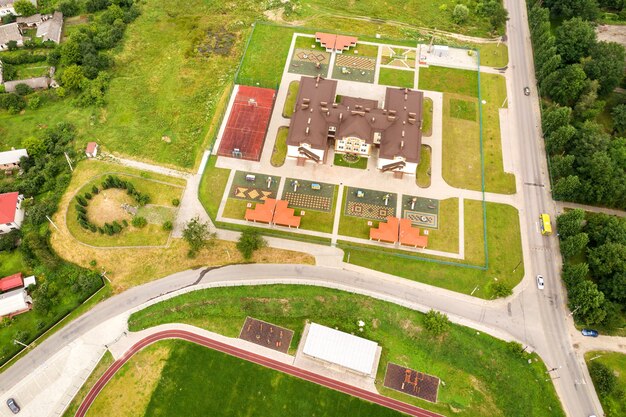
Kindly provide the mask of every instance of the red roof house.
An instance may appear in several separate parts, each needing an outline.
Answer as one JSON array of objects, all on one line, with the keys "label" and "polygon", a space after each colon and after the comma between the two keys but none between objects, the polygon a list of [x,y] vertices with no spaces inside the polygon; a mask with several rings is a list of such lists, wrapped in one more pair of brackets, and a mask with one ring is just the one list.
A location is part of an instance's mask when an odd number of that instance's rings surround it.
[{"label": "red roof house", "polygon": [[17,288],[24,286],[23,282],[22,273],[17,273],[0,279],[0,291],[5,292]]},{"label": "red roof house", "polygon": [[257,203],[254,209],[247,209],[245,215],[245,220],[249,221],[267,223],[271,223],[274,214],[274,210],[276,206],[277,200],[269,198],[263,203]]},{"label": "red roof house", "polygon": [[389,216],[386,223],[380,222],[377,228],[370,228],[370,239],[380,241],[391,243],[395,243],[398,241],[399,219],[396,217]]},{"label": "red roof house", "polygon": [[352,47],[356,46],[358,38],[350,36],[339,35],[321,32],[317,32],[315,35],[316,41],[329,52],[335,51],[339,53]]},{"label": "red roof house", "polygon": [[428,236],[420,236],[419,229],[412,227],[411,219],[401,219],[400,221],[399,236],[400,244],[409,246],[425,248],[428,242]]},{"label": "red roof house", "polygon": [[98,146],[96,142],[89,142],[87,145],[85,152],[87,157],[88,157],[92,158],[97,156],[98,148]]},{"label": "red roof house", "polygon": [[273,223],[278,225],[299,228],[301,220],[299,216],[294,216],[294,209],[288,207],[288,201],[282,200],[278,200],[277,204],[274,212]]},{"label": "red roof house", "polygon": [[269,224],[273,223],[277,225],[292,227],[299,227],[301,219],[300,217],[294,215],[294,209],[288,208],[288,201],[267,198],[264,203],[257,203],[254,209],[246,209],[245,218],[248,221],[267,223]]},{"label": "red roof house", "polygon": [[0,224],[12,223],[15,221],[18,203],[19,193],[17,192],[8,193],[0,194]]}]

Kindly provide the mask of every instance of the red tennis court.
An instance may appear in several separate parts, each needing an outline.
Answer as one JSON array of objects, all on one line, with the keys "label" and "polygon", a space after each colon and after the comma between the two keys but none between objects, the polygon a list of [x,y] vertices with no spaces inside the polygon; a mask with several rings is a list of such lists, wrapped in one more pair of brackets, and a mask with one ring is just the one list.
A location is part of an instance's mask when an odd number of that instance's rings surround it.
[{"label": "red tennis court", "polygon": [[218,150],[218,155],[258,161],[260,158],[271,114],[275,96],[275,90],[264,88],[245,86],[239,86]]}]

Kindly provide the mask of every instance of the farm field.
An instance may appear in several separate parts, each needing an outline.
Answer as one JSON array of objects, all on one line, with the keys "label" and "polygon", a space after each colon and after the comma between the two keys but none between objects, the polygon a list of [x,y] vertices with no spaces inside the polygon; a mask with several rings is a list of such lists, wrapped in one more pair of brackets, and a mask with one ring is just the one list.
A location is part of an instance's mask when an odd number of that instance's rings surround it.
[{"label": "farm field", "polygon": [[[356,332],[358,319],[366,323],[360,336],[379,342],[383,349],[377,379],[377,387],[381,393],[446,415],[454,408],[469,416],[500,415],[522,415],[529,411],[535,416],[563,416],[552,385],[543,378],[545,366],[537,356],[520,357],[518,350],[508,348],[506,343],[462,326],[451,325],[449,333],[439,338],[432,335],[423,329],[423,314],[395,305],[370,298],[324,288],[273,285],[267,286],[222,288],[197,291],[154,305],[132,315],[129,321],[130,330],[135,331],[163,323],[186,323],[235,338],[247,316],[254,317],[295,331],[292,348],[300,341],[304,324],[307,320],[348,332]],[[441,378],[447,385],[440,387],[438,404],[432,404],[382,387],[386,365],[389,361],[401,364]],[[168,367],[181,370],[184,366],[167,363],[161,377],[165,387],[179,384],[191,369],[205,368],[196,366],[177,374],[175,380],[168,380]],[[158,388],[148,409],[161,403],[159,398],[168,393]],[[262,390],[270,398],[283,398],[283,390]],[[220,384],[227,379],[219,377]],[[530,367],[526,359],[531,359]]]}]

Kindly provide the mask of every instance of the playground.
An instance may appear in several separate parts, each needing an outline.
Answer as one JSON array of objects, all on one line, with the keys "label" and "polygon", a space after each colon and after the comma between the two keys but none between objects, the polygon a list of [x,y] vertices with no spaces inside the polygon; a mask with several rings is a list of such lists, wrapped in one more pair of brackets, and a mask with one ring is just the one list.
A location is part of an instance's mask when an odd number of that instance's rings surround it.
[{"label": "playground", "polygon": [[284,353],[288,352],[294,332],[291,330],[263,321],[251,317],[247,317],[239,335],[240,339]]},{"label": "playground", "polygon": [[438,217],[439,219],[439,200],[432,199],[408,195],[403,195],[402,204],[402,218],[409,218],[414,226],[427,227],[437,229],[439,226]]},{"label": "playground", "polygon": [[416,50],[413,48],[405,48],[383,45],[380,62],[381,65],[386,65],[404,68],[415,68],[416,58]]},{"label": "playground", "polygon": [[[323,51],[313,49],[295,48],[290,60],[289,71],[292,73],[313,76],[321,75],[324,76],[327,74],[330,60],[330,53]],[[311,39],[310,43],[314,44],[315,40]]]},{"label": "playground", "polygon": [[379,221],[384,220],[389,216],[395,216],[397,203],[397,194],[393,193],[388,193],[383,191],[364,189],[360,188],[348,187],[346,193],[345,216],[359,217]]},{"label": "playground", "polygon": [[241,171],[236,171],[233,181],[229,197],[249,201],[264,201],[268,198],[276,198],[280,180],[280,177],[271,176],[266,174],[252,173]]},{"label": "playground", "polygon": [[237,92],[228,119],[225,129],[221,137],[218,151],[218,155],[249,160],[260,161],[261,154],[275,98],[275,91],[271,89],[246,86],[237,86]]},{"label": "playground", "polygon": [[282,199],[289,201],[289,206],[326,212],[330,212],[332,205],[336,186],[332,184],[322,183],[317,182],[291,178],[287,178],[283,192]]},{"label": "playground", "polygon": [[350,55],[341,55],[336,55],[332,75],[333,79],[353,81],[368,83],[374,83],[375,78],[376,58]]},{"label": "playground", "polygon": [[439,384],[439,378],[428,375],[418,371],[389,362],[387,366],[385,377],[384,386],[431,402],[436,403]]}]

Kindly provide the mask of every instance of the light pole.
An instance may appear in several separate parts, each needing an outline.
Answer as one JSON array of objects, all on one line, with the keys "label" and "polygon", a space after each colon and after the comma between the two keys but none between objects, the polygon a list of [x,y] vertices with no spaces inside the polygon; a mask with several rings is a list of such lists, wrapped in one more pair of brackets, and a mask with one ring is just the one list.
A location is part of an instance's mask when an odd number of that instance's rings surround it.
[{"label": "light pole", "polygon": [[568,314],[571,316],[573,316],[578,309],[580,309],[581,306],[576,306],[574,310]]},{"label": "light pole", "polygon": [[18,344],[26,348],[29,346],[25,344],[16,339],[14,339],[14,344]]}]

